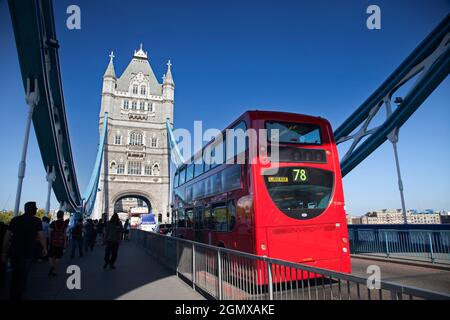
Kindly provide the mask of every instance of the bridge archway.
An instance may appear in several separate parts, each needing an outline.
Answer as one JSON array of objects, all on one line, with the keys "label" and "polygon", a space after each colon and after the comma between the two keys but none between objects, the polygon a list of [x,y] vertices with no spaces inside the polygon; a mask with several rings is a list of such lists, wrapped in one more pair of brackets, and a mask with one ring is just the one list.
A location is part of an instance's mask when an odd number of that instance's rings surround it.
[{"label": "bridge archway", "polygon": [[112,213],[117,213],[122,220],[126,219],[129,215],[133,208],[138,212],[143,213],[151,213],[153,206],[153,202],[149,195],[145,194],[141,192],[135,192],[132,191],[118,194],[112,199],[111,203],[113,211]]}]

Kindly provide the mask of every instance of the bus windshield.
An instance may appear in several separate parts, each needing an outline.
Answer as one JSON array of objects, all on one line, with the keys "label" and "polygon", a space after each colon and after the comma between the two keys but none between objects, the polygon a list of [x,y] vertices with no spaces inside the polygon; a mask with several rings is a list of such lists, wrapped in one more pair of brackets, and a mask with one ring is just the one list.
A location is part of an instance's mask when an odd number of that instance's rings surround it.
[{"label": "bus windshield", "polygon": [[322,143],[320,128],[319,124],[297,123],[284,122],[272,121],[266,121],[267,137],[270,142],[276,142],[277,137],[273,130],[278,130],[278,138],[280,143],[291,143],[306,144],[321,145]]},{"label": "bus windshield", "polygon": [[303,219],[307,219],[315,217],[322,213],[328,206],[333,190],[333,174],[331,171],[314,168],[302,167],[283,167],[278,169],[277,173],[271,175],[271,169],[265,172],[265,183],[269,193],[275,205],[284,213],[292,218]]}]

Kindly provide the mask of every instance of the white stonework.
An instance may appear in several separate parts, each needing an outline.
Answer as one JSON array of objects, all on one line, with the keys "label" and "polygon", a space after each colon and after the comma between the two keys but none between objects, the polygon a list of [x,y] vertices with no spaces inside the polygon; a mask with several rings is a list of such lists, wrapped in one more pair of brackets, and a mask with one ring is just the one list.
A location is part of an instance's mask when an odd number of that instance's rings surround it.
[{"label": "white stonework", "polygon": [[92,215],[94,219],[109,217],[114,213],[114,205],[120,199],[136,196],[147,200],[156,219],[161,213],[163,222],[170,222],[169,187],[169,170],[167,136],[165,123],[167,118],[173,124],[174,90],[174,84],[172,76],[170,60],[162,85],[158,82],[149,63],[147,52],[144,52],[141,45],[140,49],[134,52],[133,58],[120,77],[116,77],[113,61],[114,56],[111,52],[109,64],[103,77],[103,84],[99,122],[99,130],[102,130],[104,113],[108,111],[108,134],[96,201]]}]

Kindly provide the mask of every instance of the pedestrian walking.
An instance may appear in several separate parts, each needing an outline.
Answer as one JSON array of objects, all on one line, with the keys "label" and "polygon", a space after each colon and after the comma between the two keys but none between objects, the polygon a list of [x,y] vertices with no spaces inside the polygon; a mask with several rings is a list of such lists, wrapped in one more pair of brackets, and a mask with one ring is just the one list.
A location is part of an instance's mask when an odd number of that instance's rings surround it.
[{"label": "pedestrian walking", "polygon": [[9,253],[12,272],[10,291],[10,300],[18,300],[22,299],[26,286],[28,275],[33,257],[33,251],[35,247],[36,238],[38,239],[42,248],[41,256],[47,256],[47,244],[43,233],[41,220],[35,216],[38,209],[35,202],[27,202],[24,207],[25,213],[12,219],[4,238],[2,257],[2,262],[6,264]]},{"label": "pedestrian walking", "polygon": [[65,213],[61,210],[57,212],[57,220],[52,222],[49,227],[50,232],[49,233],[50,247],[48,255],[50,259],[50,268],[48,274],[50,276],[56,276],[55,270],[58,264],[64,253],[64,249],[66,248],[66,225],[63,219]]},{"label": "pedestrian walking", "polygon": [[114,213],[109,221],[106,226],[105,235],[105,245],[106,243],[105,251],[104,264],[103,268],[105,268],[109,265],[111,269],[115,269],[115,263],[117,259],[119,246],[122,239],[123,233],[123,227],[121,222],[117,214],[118,213]]},{"label": "pedestrian walking", "polygon": [[103,219],[100,219],[97,225],[96,231],[97,235],[97,244],[99,245],[103,245],[104,243],[104,224],[102,220]]},{"label": "pedestrian walking", "polygon": [[84,245],[85,252],[88,252],[88,250],[93,251],[94,246],[95,242],[95,232],[93,223],[92,219],[88,219],[85,225],[85,230],[84,241],[85,247]]},{"label": "pedestrian walking", "polygon": [[[42,219],[42,223],[43,233],[46,240],[47,246],[47,250],[49,250],[50,243],[49,241],[49,237],[50,229],[49,231],[50,225],[50,220],[48,217],[44,216]],[[45,258],[47,258],[46,256]]]},{"label": "pedestrian walking", "polygon": [[75,251],[78,246],[79,253],[79,256],[82,257],[83,255],[83,221],[82,219],[78,219],[75,225],[71,230],[71,253],[70,257],[72,260],[75,256]]},{"label": "pedestrian walking", "polygon": [[130,222],[128,218],[125,222],[124,227],[124,240],[129,240],[130,228]]}]

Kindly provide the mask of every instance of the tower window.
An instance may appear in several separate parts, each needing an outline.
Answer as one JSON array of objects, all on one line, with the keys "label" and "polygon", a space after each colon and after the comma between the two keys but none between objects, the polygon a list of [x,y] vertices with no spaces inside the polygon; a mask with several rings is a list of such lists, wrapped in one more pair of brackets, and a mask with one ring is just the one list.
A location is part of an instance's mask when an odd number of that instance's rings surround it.
[{"label": "tower window", "polygon": [[151,165],[145,165],[145,171],[144,173],[146,176],[150,176],[152,173],[152,169]]},{"label": "tower window", "polygon": [[153,137],[151,140],[151,147],[156,148],[157,146],[157,138]]},{"label": "tower window", "polygon": [[149,111],[150,112],[154,112],[154,105],[151,101],[148,105]]},{"label": "tower window", "polygon": [[145,102],[141,101],[140,104],[140,110],[145,110]]},{"label": "tower window", "polygon": [[141,95],[145,95],[146,93],[146,87],[145,86],[141,86]]},{"label": "tower window", "polygon": [[141,173],[141,162],[137,161],[129,161],[128,164],[128,174],[131,175],[140,175]]},{"label": "tower window", "polygon": [[115,137],[114,144],[119,145],[123,144],[122,143],[122,139],[121,135],[116,135]]},{"label": "tower window", "polygon": [[132,93],[134,94],[138,94],[138,86],[137,85],[133,85]]},{"label": "tower window", "polygon": [[127,110],[128,108],[129,110],[129,101],[128,100],[124,100],[123,103],[123,109]]},{"label": "tower window", "polygon": [[118,164],[117,167],[117,174],[124,174],[125,172],[125,168],[124,164]]},{"label": "tower window", "polygon": [[132,132],[130,136],[130,145],[143,145],[143,134],[139,132]]},{"label": "tower window", "polygon": [[137,108],[137,103],[138,102],[134,101],[132,103],[132,110],[136,110]]}]

